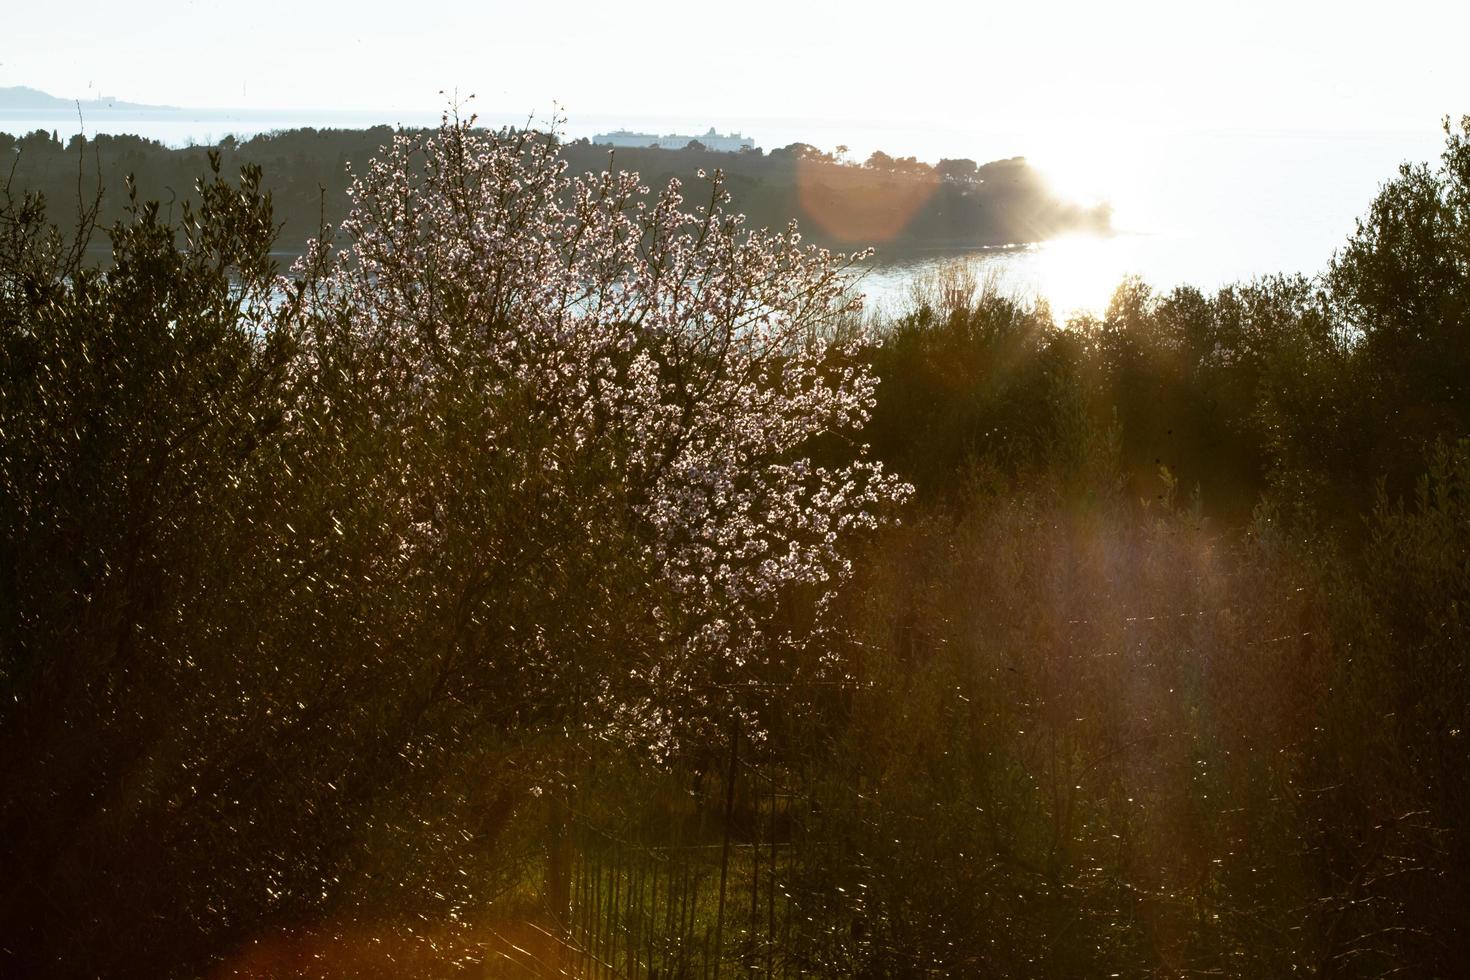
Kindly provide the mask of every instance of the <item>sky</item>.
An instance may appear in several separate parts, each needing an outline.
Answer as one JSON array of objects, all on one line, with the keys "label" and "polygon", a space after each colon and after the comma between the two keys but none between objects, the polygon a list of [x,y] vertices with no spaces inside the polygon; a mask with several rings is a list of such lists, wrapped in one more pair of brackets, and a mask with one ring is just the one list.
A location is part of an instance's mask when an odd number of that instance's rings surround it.
[{"label": "sky", "polygon": [[763,0],[721,4],[588,0],[554,3],[255,0],[248,4],[190,0],[90,0],[54,5],[17,0],[3,17],[9,42],[0,46],[0,85],[27,84],[71,99],[106,94],[127,100],[199,107],[433,110],[443,103],[441,91],[475,95],[482,112],[543,115],[559,105],[571,113],[708,118],[717,127],[726,119],[777,118],[1044,132],[1061,126],[1098,135],[1140,129],[1380,131],[1432,127],[1441,116],[1470,111],[1470,65],[1462,46],[1470,31],[1470,3],[1435,0],[1311,3],[1263,0],[1208,4],[1177,0],[853,3]]}]

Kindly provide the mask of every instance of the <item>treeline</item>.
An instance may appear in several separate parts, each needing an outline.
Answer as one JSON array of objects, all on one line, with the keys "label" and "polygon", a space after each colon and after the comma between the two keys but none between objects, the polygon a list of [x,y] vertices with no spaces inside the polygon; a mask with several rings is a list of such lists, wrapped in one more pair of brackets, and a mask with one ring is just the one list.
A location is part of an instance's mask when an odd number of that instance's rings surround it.
[{"label": "treeline", "polygon": [[[1041,241],[1071,231],[1110,232],[1108,207],[1085,208],[1057,198],[1022,157],[978,165],[968,160],[945,160],[934,166],[877,152],[864,166],[850,166],[804,143],[769,152],[719,153],[694,146],[686,150],[618,149],[611,159],[615,167],[639,173],[655,187],[673,178],[696,184],[699,171],[724,170],[733,209],[747,214],[753,227],[782,227],[797,218],[810,239],[849,249],[876,245],[886,253],[919,248],[994,246]],[[394,130],[382,126],[365,130],[296,130],[260,135],[241,142],[229,136],[216,147],[169,148],[141,137],[100,135],[89,139],[73,136],[67,145],[41,130],[20,138],[0,133],[0,167],[12,174],[13,192],[34,191],[55,202],[76,200],[79,191],[89,199],[101,185],[104,225],[123,217],[127,204],[126,178],[133,176],[141,198],[163,202],[165,216],[188,200],[211,148],[220,153],[228,170],[251,164],[261,166],[281,230],[277,249],[298,254],[324,224],[336,228],[348,211],[349,165],[360,169],[394,139]],[[598,172],[609,165],[609,149],[581,139],[565,143],[563,153],[574,173]]]},{"label": "treeline", "polygon": [[[253,170],[239,184],[210,175],[180,228],[146,205],[113,232],[110,268],[87,272],[67,236],[46,233],[36,201],[10,205],[1,237],[0,742],[0,956],[22,975],[703,976],[720,968],[773,976],[1455,976],[1470,928],[1470,310],[1470,118],[1449,131],[1441,164],[1407,166],[1388,182],[1321,278],[1271,278],[1210,293],[1123,283],[1105,315],[1063,322],[954,268],[891,321],[858,322],[800,250],[660,205],[638,212],[613,179],[585,182],[567,226],[503,187],[526,176],[523,145],[494,150],[498,170],[456,170],[476,153],[418,156],[449,177],[417,209],[396,157],[371,180],[344,272],[320,254],[291,286],[270,279],[271,210]],[[643,448],[705,446],[663,472]],[[780,341],[753,361],[728,356],[774,330]],[[873,458],[914,486],[911,495],[862,468]],[[747,308],[741,290],[786,282]]]}]

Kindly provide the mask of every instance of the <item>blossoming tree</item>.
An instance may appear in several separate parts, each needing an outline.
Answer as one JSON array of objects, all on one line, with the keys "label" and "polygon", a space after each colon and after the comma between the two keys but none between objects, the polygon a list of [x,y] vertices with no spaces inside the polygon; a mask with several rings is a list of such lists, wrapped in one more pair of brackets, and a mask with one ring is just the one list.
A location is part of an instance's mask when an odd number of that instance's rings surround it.
[{"label": "blossoming tree", "polygon": [[[321,361],[342,345],[376,353],[361,383],[395,391],[397,397],[375,397],[375,425],[467,446],[476,480],[493,471],[501,524],[541,528],[512,547],[505,534],[479,536],[482,568],[503,560],[536,565],[534,592],[542,620],[520,642],[533,651],[540,675],[576,680],[577,722],[617,731],[637,745],[668,748],[679,728],[721,707],[710,692],[735,686],[744,668],[801,636],[769,628],[772,614],[796,589],[820,601],[849,568],[841,550],[845,533],[874,527],[907,490],[855,441],[873,405],[875,381],[864,365],[844,276],[848,259],[802,243],[794,226],[782,233],[747,230],[726,204],[716,173],[707,205],[687,210],[677,180],[655,195],[628,172],[569,177],[554,135],[527,130],[488,134],[448,117],[436,134],[400,137],[355,180],[343,247],[315,299],[322,322],[336,324],[308,348]],[[435,553],[456,545],[466,485],[433,472],[402,476],[403,552]],[[815,442],[847,439],[836,464],[815,461]],[[654,598],[642,603],[611,602],[608,591],[636,589]],[[526,574],[498,577],[501,590],[527,585]],[[629,616],[645,619],[636,641],[627,633]],[[545,699],[574,697],[553,684]]]}]

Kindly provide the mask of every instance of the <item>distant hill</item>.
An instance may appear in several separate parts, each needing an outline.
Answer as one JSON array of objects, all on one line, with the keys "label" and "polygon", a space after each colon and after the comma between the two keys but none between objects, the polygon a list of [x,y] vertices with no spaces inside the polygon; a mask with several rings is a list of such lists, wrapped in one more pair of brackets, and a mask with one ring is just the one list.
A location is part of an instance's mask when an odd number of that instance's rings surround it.
[{"label": "distant hill", "polygon": [[[863,166],[841,162],[809,145],[799,143],[771,150],[727,153],[694,146],[679,150],[622,148],[610,157],[615,168],[639,172],[648,186],[660,188],[676,177],[692,195],[709,193],[698,174],[722,169],[732,209],[746,215],[751,228],[781,228],[796,218],[806,239],[843,250],[877,246],[888,256],[923,250],[1003,246],[1036,242],[1075,231],[1110,232],[1109,208],[1080,206],[1056,196],[1035,169],[1020,157],[981,164],[971,160],[944,160],[934,165],[877,152]],[[87,141],[81,154],[75,138],[65,145],[44,130],[17,137],[0,132],[0,160],[6,160],[12,192],[38,192],[61,207],[76,199],[79,166],[88,187],[100,181],[103,225],[125,218],[129,198],[125,178],[133,173],[140,198],[179,207],[197,178],[208,170],[207,147],[170,148],[138,136],[101,134]],[[361,130],[296,129],[259,135],[244,141],[227,138],[216,147],[229,174],[248,162],[260,165],[282,230],[278,248],[298,253],[319,230],[321,219],[337,226],[348,213],[349,164],[359,171],[395,137],[392,127],[379,126]],[[580,139],[561,144],[561,153],[573,174],[597,173],[609,164],[609,148]]]},{"label": "distant hill", "polygon": [[98,99],[76,100],[57,97],[27,86],[0,87],[0,110],[27,110],[74,109],[80,101],[81,108],[96,110],[173,110],[177,107],[142,104],[127,102],[108,97]]}]

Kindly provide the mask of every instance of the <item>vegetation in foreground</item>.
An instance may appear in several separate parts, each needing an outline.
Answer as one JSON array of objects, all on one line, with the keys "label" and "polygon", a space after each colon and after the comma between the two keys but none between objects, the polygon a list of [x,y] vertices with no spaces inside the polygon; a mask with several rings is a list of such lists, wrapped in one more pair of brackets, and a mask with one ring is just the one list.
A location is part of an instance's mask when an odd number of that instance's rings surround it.
[{"label": "vegetation in foreground", "polygon": [[313,249],[284,281],[268,259],[276,225],[258,171],[208,176],[177,227],[143,204],[111,231],[112,265],[88,269],[79,239],[50,230],[37,198],[9,199],[0,226],[0,954],[7,973],[43,976],[712,976],[722,971],[786,976],[1455,975],[1470,917],[1470,677],[1470,119],[1448,133],[1441,166],[1407,166],[1387,184],[1321,280],[1284,277],[1204,293],[1123,283],[1105,316],[1068,322],[949,274],[892,323],[862,324],[841,299],[840,260],[781,236],[747,233],[714,196],[700,209],[614,174],[569,182],[543,142],[458,128],[402,141],[359,182],[345,250]]}]

